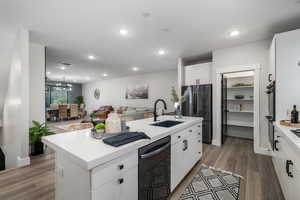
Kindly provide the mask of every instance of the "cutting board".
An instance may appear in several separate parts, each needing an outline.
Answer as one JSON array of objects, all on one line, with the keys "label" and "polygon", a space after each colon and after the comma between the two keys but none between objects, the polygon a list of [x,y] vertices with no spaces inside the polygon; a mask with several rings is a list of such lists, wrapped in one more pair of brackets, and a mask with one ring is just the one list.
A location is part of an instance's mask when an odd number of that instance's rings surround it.
[{"label": "cutting board", "polygon": [[297,128],[300,128],[300,123],[291,123],[291,121],[287,120],[281,120],[280,122],[280,126],[281,125]]}]

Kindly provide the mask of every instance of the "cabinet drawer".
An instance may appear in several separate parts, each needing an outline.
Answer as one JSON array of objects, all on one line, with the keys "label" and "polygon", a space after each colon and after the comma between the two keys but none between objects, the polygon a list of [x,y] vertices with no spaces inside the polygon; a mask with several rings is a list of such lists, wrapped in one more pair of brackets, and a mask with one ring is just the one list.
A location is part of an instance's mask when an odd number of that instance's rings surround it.
[{"label": "cabinet drawer", "polygon": [[200,123],[198,124],[193,126],[193,131],[194,131],[202,133],[202,123]]},{"label": "cabinet drawer", "polygon": [[294,166],[298,166],[299,171],[300,169],[300,162],[299,155],[297,155],[293,148],[296,148],[294,147],[290,147],[290,144],[285,140],[287,139],[282,137],[280,138],[279,138],[282,144],[280,146],[283,151],[284,151],[285,155],[288,155],[291,160],[293,161],[294,165]]},{"label": "cabinet drawer", "polygon": [[199,124],[191,126],[192,127],[186,128],[186,129],[174,134],[175,135],[172,135],[171,139],[171,143],[174,144],[182,140],[182,139],[186,139],[186,138],[191,136],[195,134],[196,134],[202,137],[202,125],[200,122]]},{"label": "cabinet drawer", "polygon": [[114,178],[97,189],[96,190],[92,190],[92,200],[138,200],[138,168],[137,166],[133,168],[122,173],[118,176]]},{"label": "cabinet drawer", "polygon": [[171,143],[172,145],[181,141],[185,138],[187,137],[188,131],[186,130],[185,130],[178,132],[171,136]]},{"label": "cabinet drawer", "polygon": [[124,172],[128,171],[128,170],[137,166],[138,164],[138,153],[139,152],[135,151],[133,152],[104,164],[93,169],[91,173],[91,181],[92,189],[95,189],[99,187],[105,183],[119,176]]}]

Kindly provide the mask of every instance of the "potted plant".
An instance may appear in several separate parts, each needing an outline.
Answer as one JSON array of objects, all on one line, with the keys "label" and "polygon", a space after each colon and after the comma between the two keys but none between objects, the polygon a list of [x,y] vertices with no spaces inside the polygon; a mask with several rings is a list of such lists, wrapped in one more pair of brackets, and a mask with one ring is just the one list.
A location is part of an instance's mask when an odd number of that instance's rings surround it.
[{"label": "potted plant", "polygon": [[31,155],[36,155],[43,154],[44,152],[44,146],[42,142],[41,143],[41,138],[44,136],[46,136],[54,134],[53,132],[50,132],[46,124],[47,123],[42,123],[33,120],[32,122],[34,126],[29,129],[29,136],[31,148]]},{"label": "potted plant", "polygon": [[105,124],[101,123],[100,123],[96,125],[95,128],[98,134],[99,133],[104,133],[105,129]]},{"label": "potted plant", "polygon": [[75,102],[78,106],[78,111],[83,103],[84,105],[84,97],[82,96],[77,96]]}]

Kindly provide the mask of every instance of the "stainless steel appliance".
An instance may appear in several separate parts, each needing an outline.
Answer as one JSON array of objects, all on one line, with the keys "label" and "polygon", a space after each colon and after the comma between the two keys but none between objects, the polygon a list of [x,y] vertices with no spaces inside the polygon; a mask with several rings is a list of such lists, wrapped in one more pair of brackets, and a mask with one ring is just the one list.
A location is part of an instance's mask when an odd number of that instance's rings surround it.
[{"label": "stainless steel appliance", "polygon": [[0,149],[0,171],[3,170],[5,170],[5,156],[1,148]]},{"label": "stainless steel appliance", "polygon": [[212,142],[212,84],[206,84],[202,85],[184,86],[182,88],[182,95],[186,95],[186,101],[182,103],[182,114],[185,116],[203,117],[202,127],[203,135],[203,142],[209,144],[213,143]]},{"label": "stainless steel appliance", "polygon": [[268,113],[269,113],[266,117],[268,121],[268,129],[269,141],[271,145],[273,151],[274,150],[276,143],[275,144],[274,131],[274,127],[273,123],[276,119],[275,117],[276,111],[275,102],[276,104],[275,91],[276,93],[275,81],[271,81],[267,88],[266,94],[268,95]]},{"label": "stainless steel appliance", "polygon": [[172,137],[168,136],[139,149],[139,169],[138,174],[139,184],[139,188],[138,192],[139,200],[163,200],[167,199],[170,194],[170,169],[171,161],[170,157],[171,151],[171,138]]}]

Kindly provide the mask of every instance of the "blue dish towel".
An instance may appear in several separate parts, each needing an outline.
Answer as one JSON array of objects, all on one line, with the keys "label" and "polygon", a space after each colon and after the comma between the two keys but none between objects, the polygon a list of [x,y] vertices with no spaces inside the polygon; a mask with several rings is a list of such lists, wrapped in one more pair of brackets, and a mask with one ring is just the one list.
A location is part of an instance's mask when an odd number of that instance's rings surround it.
[{"label": "blue dish towel", "polygon": [[103,142],[106,144],[116,147],[118,147],[132,142],[143,139],[151,139],[151,138],[147,136],[144,132],[126,132],[118,135],[103,139]]}]

